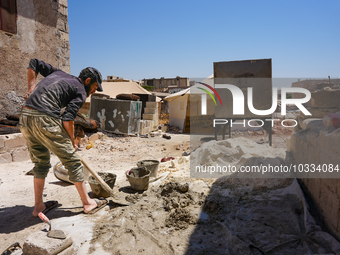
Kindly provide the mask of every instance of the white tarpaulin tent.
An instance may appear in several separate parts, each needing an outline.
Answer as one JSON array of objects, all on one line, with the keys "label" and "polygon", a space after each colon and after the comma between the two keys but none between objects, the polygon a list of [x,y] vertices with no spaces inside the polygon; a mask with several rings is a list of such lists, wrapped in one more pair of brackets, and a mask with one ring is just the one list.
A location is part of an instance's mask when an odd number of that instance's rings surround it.
[{"label": "white tarpaulin tent", "polygon": [[[169,102],[169,125],[174,126],[184,131],[185,125],[186,120],[189,115],[196,116],[201,114],[201,98],[200,94],[205,93],[197,87],[202,87],[202,84],[197,83],[191,87],[170,95],[163,99]],[[214,110],[214,102],[208,95],[207,100],[207,114],[213,114]],[[213,79],[210,77],[202,81],[202,82],[207,84],[213,87]],[[211,90],[211,94],[215,94],[212,92]]]}]

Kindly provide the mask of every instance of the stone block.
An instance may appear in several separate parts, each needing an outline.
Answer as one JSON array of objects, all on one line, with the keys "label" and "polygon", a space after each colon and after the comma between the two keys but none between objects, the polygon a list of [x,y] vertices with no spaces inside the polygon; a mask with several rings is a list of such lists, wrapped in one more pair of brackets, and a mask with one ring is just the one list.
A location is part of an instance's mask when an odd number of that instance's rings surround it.
[{"label": "stone block", "polygon": [[146,123],[146,127],[150,127],[150,129],[153,125],[153,121],[151,120],[144,120],[142,121]]},{"label": "stone block", "polygon": [[146,121],[144,120],[140,120],[140,128],[142,128],[146,127]]},{"label": "stone block", "polygon": [[66,239],[59,239],[51,238],[47,237],[47,231],[40,231],[30,235],[25,241],[23,245],[23,253],[29,255],[52,255],[57,254],[63,251],[67,248],[71,246],[73,242],[71,237],[67,235]]},{"label": "stone block", "polygon": [[20,133],[16,134],[10,134],[5,136],[6,138],[4,142],[5,148],[8,149],[20,147],[27,146],[26,141],[22,134]]},{"label": "stone block", "polygon": [[147,114],[156,114],[157,113],[157,109],[155,108],[144,108],[144,113]]},{"label": "stone block", "polygon": [[313,108],[336,108],[334,107],[340,108],[340,99],[339,101],[340,95],[340,90],[335,90],[329,89],[331,90],[322,90],[314,92],[311,93],[311,104]]},{"label": "stone block", "polygon": [[59,34],[60,32],[60,39],[62,40],[69,41],[69,34],[65,32],[60,31]]},{"label": "stone block", "polygon": [[156,120],[157,119],[157,115],[153,114],[143,114],[143,119],[146,120]]},{"label": "stone block", "polygon": [[68,1],[66,0],[59,0],[58,2],[59,4],[64,6],[67,7],[68,5]]},{"label": "stone block", "polygon": [[156,102],[146,102],[146,108],[158,108],[158,103]]},{"label": "stone block", "polygon": [[19,162],[24,161],[30,159],[30,155],[27,147],[22,147],[20,148],[14,149],[14,151],[12,153],[12,161],[15,162]]},{"label": "stone block", "polygon": [[75,250],[73,245],[70,246],[61,252],[56,255],[71,255],[75,254]]},{"label": "stone block", "polygon": [[57,20],[57,29],[64,32],[68,32],[66,30],[67,23],[62,20],[58,19],[60,20]]},{"label": "stone block", "polygon": [[12,162],[12,155],[10,153],[6,152],[1,154],[0,155],[0,164],[4,163],[8,163]]},{"label": "stone block", "polygon": [[150,133],[150,128],[148,127],[143,127],[141,128],[140,129],[140,133],[138,134],[143,135]]},{"label": "stone block", "polygon": [[1,135],[0,138],[0,148],[6,147],[5,146],[5,141],[6,137],[3,135]]}]

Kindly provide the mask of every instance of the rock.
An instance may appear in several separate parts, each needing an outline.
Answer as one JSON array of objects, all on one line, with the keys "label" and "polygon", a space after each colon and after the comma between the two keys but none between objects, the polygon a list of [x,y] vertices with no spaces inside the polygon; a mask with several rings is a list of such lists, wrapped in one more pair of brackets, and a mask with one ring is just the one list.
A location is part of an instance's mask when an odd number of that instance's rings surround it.
[{"label": "rock", "polygon": [[88,144],[89,140],[89,139],[85,134],[85,137],[80,139],[79,145],[80,147],[84,147]]},{"label": "rock", "polygon": [[188,154],[185,150],[182,154],[182,156],[187,156],[191,154],[189,152]]},{"label": "rock", "polygon": [[98,132],[94,134],[89,137],[89,141],[93,141],[94,142],[102,138],[103,138],[103,133],[102,132]]}]

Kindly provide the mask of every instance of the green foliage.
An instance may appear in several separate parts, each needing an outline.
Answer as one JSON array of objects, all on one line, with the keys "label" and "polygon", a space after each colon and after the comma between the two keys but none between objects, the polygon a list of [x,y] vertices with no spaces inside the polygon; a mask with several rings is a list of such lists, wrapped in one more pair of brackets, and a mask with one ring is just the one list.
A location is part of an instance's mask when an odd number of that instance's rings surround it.
[{"label": "green foliage", "polygon": [[153,86],[143,85],[142,87],[147,90],[149,91],[153,91],[154,87]]}]

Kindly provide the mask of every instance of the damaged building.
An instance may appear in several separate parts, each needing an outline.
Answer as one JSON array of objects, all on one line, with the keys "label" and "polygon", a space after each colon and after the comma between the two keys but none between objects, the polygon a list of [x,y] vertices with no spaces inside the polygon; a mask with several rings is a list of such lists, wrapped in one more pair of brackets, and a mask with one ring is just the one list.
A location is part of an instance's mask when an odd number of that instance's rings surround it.
[{"label": "damaged building", "polygon": [[68,5],[67,0],[54,0],[50,1],[40,0],[3,0],[0,7],[1,12],[0,55],[1,68],[0,71],[0,87],[2,91],[0,95],[0,117],[4,117],[8,114],[18,114],[24,101],[24,97],[27,91],[27,70],[28,64],[31,58],[38,58],[70,74],[70,53],[69,32],[67,10]]}]

